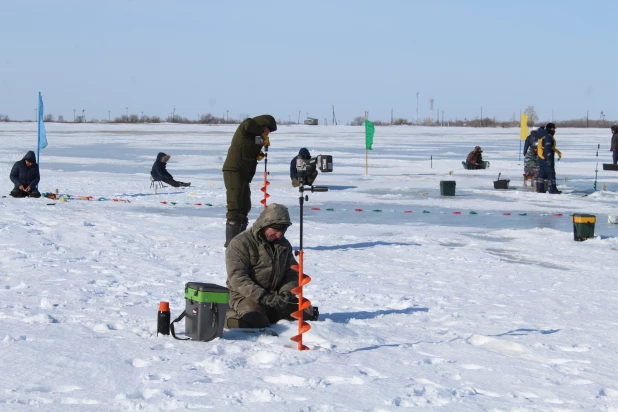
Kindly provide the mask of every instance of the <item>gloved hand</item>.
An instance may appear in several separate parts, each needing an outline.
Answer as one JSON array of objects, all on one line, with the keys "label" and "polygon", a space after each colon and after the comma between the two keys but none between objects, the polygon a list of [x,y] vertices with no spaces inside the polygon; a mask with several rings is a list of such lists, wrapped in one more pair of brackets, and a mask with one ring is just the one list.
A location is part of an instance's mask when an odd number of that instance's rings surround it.
[{"label": "gloved hand", "polygon": [[558,160],[561,160],[562,156],[562,153],[560,151],[556,150],[555,150],[558,155]]},{"label": "gloved hand", "polygon": [[268,147],[270,146],[269,135],[265,132],[261,134],[261,136],[263,139],[263,146]]},{"label": "gloved hand", "polygon": [[288,304],[297,304],[298,300],[297,296],[288,291],[281,291],[283,292],[279,292],[279,296]]},{"label": "gloved hand", "polygon": [[287,304],[281,295],[271,293],[267,293],[261,298],[260,302],[262,305],[276,309],[284,309]]},{"label": "gloved hand", "polygon": [[264,159],[265,155],[262,151],[260,151],[257,157],[257,160],[260,161]]}]

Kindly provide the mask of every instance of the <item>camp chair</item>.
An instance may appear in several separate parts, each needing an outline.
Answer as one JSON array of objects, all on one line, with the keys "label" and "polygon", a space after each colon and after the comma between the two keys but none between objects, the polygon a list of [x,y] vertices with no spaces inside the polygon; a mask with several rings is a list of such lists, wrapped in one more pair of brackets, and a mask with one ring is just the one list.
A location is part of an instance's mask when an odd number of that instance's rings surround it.
[{"label": "camp chair", "polygon": [[150,177],[151,183],[150,188],[155,188],[156,191],[157,186],[160,188],[164,188],[165,186],[161,180],[155,180],[152,176]]}]

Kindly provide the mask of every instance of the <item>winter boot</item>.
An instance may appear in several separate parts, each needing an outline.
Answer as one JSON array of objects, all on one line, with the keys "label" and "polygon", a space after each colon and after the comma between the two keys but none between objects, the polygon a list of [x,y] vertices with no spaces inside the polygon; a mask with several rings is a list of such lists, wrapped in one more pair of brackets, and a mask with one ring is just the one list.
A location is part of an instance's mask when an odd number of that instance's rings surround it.
[{"label": "winter boot", "polygon": [[550,182],[548,194],[549,193],[552,194],[560,194],[563,192],[559,190],[558,191],[555,179]]},{"label": "winter boot", "polygon": [[540,179],[536,181],[536,192],[539,193],[546,193],[544,180]]},{"label": "winter boot", "polygon": [[319,311],[317,306],[310,306],[303,311],[303,316],[304,320],[311,321],[318,321],[319,317]]},{"label": "winter boot", "polygon": [[235,221],[228,220],[226,223],[226,241],[223,247],[227,247],[233,238],[244,230],[242,230],[242,225],[239,223]]}]

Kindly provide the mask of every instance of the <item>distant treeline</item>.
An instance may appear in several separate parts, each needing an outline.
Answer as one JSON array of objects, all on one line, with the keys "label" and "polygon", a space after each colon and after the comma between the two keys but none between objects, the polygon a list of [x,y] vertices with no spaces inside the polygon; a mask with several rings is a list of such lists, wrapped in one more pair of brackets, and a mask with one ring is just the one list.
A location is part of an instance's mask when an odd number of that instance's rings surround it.
[{"label": "distant treeline", "polygon": [[[229,124],[240,124],[241,120],[232,118],[218,117],[209,113],[201,115],[196,121],[177,114],[171,114],[163,120],[158,116],[154,116],[131,114],[122,115],[113,119],[86,119],[85,115],[74,116],[73,121],[67,120],[61,115],[55,117],[52,113],[44,116],[44,122],[69,123],[106,123],[127,124],[150,123],[159,123],[163,122],[185,124],[206,124],[210,125]],[[412,125],[436,127],[444,126],[451,127],[479,127],[498,128],[519,127],[519,120],[501,121],[488,117],[483,118],[447,120],[434,120],[427,118],[416,122],[403,118],[394,118],[390,121],[375,120],[370,119],[375,126],[389,126]],[[618,122],[605,119],[597,120],[582,118],[581,119],[557,120],[552,121],[559,127],[572,128],[597,128],[610,127]],[[540,121],[536,115],[532,106],[525,111],[531,113],[529,127],[543,126],[551,120]],[[346,125],[359,126],[364,125],[364,116],[358,116]],[[24,120],[11,120],[8,115],[0,114],[0,122],[22,121]],[[289,125],[298,123],[278,119],[277,123],[283,125]]]},{"label": "distant treeline", "polygon": [[[396,118],[391,121],[370,120],[376,126],[388,126],[411,125],[428,126],[469,127],[508,128],[521,126],[519,121],[498,121],[489,117],[481,119],[472,119],[440,121],[432,121],[429,119],[425,119],[416,123],[404,118]],[[570,128],[597,128],[610,127],[615,124],[618,124],[618,121],[602,120],[583,119],[559,120],[553,120],[557,127]],[[358,116],[348,125],[356,126],[364,125],[364,116]],[[537,127],[544,126],[552,120],[542,121],[537,120],[535,123],[529,122],[528,127]]]}]

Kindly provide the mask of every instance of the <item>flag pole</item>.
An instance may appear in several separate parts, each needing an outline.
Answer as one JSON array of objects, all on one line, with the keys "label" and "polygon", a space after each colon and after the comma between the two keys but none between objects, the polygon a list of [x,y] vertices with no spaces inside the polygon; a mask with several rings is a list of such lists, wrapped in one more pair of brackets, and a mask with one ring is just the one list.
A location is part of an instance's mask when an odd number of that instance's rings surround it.
[{"label": "flag pole", "polygon": [[[368,174],[368,150],[366,147],[366,174]],[[367,118],[367,111],[365,111],[364,114],[364,119],[366,122]],[[365,127],[366,129],[366,124]]]},{"label": "flag pole", "polygon": [[528,124],[528,116],[525,112],[520,115],[520,144],[518,158],[518,162],[521,161],[521,157],[522,151],[521,149],[522,141],[525,141],[527,138],[529,133]]},{"label": "flag pole", "polygon": [[[41,114],[39,113],[37,117],[37,126],[38,124],[37,131],[37,162],[40,167],[40,120],[39,118]],[[41,92],[39,92],[39,98],[38,102],[39,112],[40,110]]]}]

